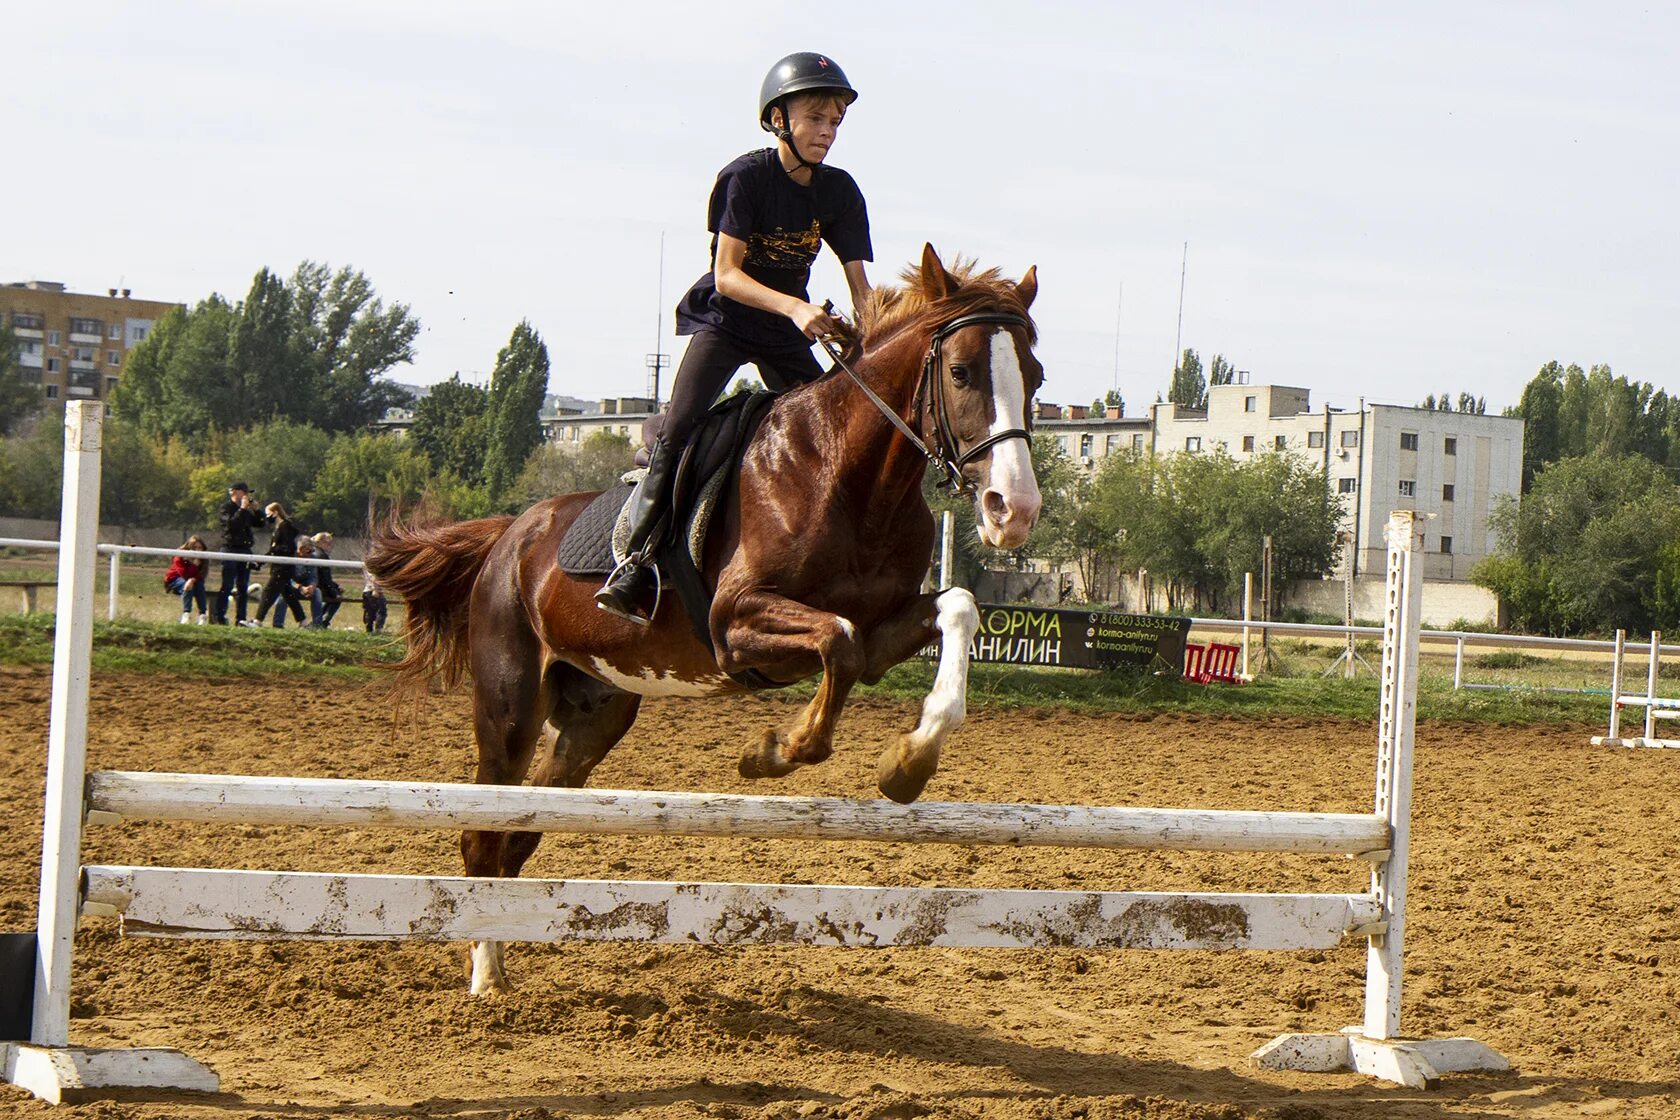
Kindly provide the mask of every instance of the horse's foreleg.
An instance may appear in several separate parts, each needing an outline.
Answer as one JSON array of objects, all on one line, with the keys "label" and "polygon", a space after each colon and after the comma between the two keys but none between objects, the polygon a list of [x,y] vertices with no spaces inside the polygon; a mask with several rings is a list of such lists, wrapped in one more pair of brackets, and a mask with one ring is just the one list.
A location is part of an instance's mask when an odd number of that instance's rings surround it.
[{"label": "horse's foreleg", "polygon": [[770,593],[761,592],[741,596],[726,632],[726,652],[719,662],[726,671],[737,672],[747,668],[763,668],[810,662],[823,673],[815,695],[790,727],[768,731],[745,748],[738,767],[743,778],[780,777],[803,765],[823,761],[832,753],[833,727],[848,695],[864,668],[864,654],[854,626],[849,620]]},{"label": "horse's foreleg", "polygon": [[[882,754],[877,769],[878,788],[888,797],[900,803],[914,802],[936,770],[942,744],[965,719],[969,644],[979,625],[979,612],[972,594],[963,588],[951,588],[938,595],[934,602],[937,611],[935,621],[943,643],[934,685],[924,703],[919,725]],[[910,619],[918,620],[925,608],[919,605]],[[883,649],[880,660],[884,661],[896,651]],[[914,636],[914,630],[903,631],[906,642]],[[914,649],[898,655],[900,661]],[[872,671],[877,658],[870,657]]]}]

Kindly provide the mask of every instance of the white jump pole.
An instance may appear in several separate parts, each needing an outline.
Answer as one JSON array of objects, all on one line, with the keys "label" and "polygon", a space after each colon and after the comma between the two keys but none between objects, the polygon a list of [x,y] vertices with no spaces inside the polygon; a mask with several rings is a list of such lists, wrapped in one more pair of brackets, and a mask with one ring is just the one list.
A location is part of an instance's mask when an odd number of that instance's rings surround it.
[{"label": "white jump pole", "polygon": [[953,579],[954,545],[954,516],[949,510],[942,513],[942,538],[940,571],[941,589],[948,589],[956,586]]},{"label": "white jump pole", "polygon": [[67,401],[64,420],[65,440],[56,616],[31,1032],[29,1043],[0,1043],[0,1067],[8,1080],[55,1104],[83,1099],[102,1089],[174,1087],[214,1091],[218,1080],[207,1068],[172,1049],[103,1050],[68,1047],[72,953],[78,910],[89,687],[96,573],[103,414],[101,401]]},{"label": "white jump pole", "polygon": [[1242,630],[1242,648],[1241,657],[1242,661],[1240,677],[1244,680],[1251,680],[1250,667],[1250,631],[1248,625],[1252,618],[1253,596],[1253,572],[1244,572],[1243,619],[1245,624]]},{"label": "white jump pole", "polygon": [[38,922],[37,955],[31,1042],[57,1048],[67,1045],[72,947],[77,913],[94,593],[103,416],[102,402],[67,401],[64,422],[65,435],[56,618]]},{"label": "white jump pole", "polygon": [[121,566],[121,553],[111,552],[108,594],[108,621],[115,621],[117,617]]},{"label": "white jump pole", "polygon": [[1284,1035],[1254,1053],[1253,1061],[1263,1067],[1322,1072],[1346,1068],[1405,1085],[1427,1087],[1438,1083],[1441,1074],[1476,1069],[1508,1069],[1509,1062],[1485,1045],[1469,1038],[1410,1040],[1401,1037],[1401,998],[1416,707],[1416,686],[1421,624],[1424,517],[1415,511],[1395,510],[1386,527],[1388,558],[1375,808],[1391,829],[1391,849],[1385,861],[1374,864],[1370,892],[1379,905],[1379,927],[1368,935],[1364,1023],[1335,1035]]},{"label": "white jump pole", "polygon": [[1463,638],[1459,637],[1456,642],[1453,688],[1457,691],[1463,687],[1463,669],[1465,642]]},{"label": "white jump pole", "polygon": [[1648,741],[1655,738],[1656,704],[1658,681],[1660,649],[1660,632],[1653,629],[1650,636],[1650,642],[1648,664],[1644,738]]},{"label": "white jump pole", "polygon": [[1615,648],[1612,674],[1611,693],[1612,698],[1608,738],[1612,740],[1619,739],[1622,687],[1622,673],[1626,634],[1626,630],[1618,628],[1615,635]]}]

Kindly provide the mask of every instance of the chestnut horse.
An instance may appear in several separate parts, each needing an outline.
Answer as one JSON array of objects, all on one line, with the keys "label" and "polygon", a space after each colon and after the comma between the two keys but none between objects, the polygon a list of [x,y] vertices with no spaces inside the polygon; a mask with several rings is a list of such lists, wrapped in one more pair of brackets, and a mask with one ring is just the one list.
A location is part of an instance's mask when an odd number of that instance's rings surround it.
[{"label": "chestnut horse", "polygon": [[[840,370],[776,399],[741,462],[737,493],[709,534],[701,570],[713,598],[708,652],[675,596],[665,596],[649,626],[636,625],[594,607],[598,580],[566,575],[556,563],[560,539],[594,494],[575,494],[541,501],[522,514],[429,527],[391,525],[377,535],[365,560],[370,574],[407,603],[407,654],[398,667],[401,683],[420,687],[436,675],[449,685],[472,673],[478,783],[519,784],[537,756],[533,784],[579,786],[632,725],[643,696],[706,696],[742,690],[730,674],[752,669],[781,684],[822,674],[814,697],[788,726],[766,729],[746,744],[738,769],[747,778],[779,776],[829,757],[838,714],[856,681],[872,682],[941,635],[944,650],[918,725],[885,750],[877,770],[880,790],[901,803],[914,800],[935,771],[941,746],[964,718],[968,646],[979,619],[968,590],[921,593],[934,542],[934,521],[921,489],[930,444],[956,483],[974,495],[980,536],[995,548],[1022,546],[1036,520],[1041,500],[1030,462],[1029,406],[1042,380],[1028,309],[1036,293],[1035,269],[1015,284],[959,264],[954,275],[926,245],[919,270],[905,270],[903,288],[878,290],[861,313],[862,343],[849,365],[880,405]],[[466,872],[475,876],[517,876],[542,834],[467,831],[461,840]],[[506,987],[500,944],[480,941],[472,949],[474,994]]]}]

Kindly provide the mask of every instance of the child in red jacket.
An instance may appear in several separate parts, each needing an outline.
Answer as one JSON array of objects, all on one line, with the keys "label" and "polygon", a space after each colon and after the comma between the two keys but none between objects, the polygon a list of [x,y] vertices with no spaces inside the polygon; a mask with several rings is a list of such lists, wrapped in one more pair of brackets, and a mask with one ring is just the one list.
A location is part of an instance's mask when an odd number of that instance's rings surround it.
[{"label": "child in red jacket", "polygon": [[[207,620],[207,598],[204,586],[205,561],[189,559],[182,555],[175,555],[164,577],[166,589],[171,593],[180,595],[182,603],[181,625],[193,622],[203,626]],[[182,545],[183,551],[206,551],[206,544],[199,536],[193,535]],[[196,619],[193,609],[195,603],[197,608]]]}]

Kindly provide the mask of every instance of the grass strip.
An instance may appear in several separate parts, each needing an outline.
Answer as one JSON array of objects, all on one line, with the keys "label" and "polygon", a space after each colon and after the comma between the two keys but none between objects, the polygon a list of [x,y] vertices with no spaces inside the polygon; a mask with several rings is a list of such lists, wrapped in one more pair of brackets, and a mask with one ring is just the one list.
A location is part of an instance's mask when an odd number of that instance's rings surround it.
[{"label": "grass strip", "polygon": [[[971,666],[969,703],[972,708],[1040,708],[1119,713],[1175,712],[1230,716],[1284,716],[1375,721],[1379,697],[1378,683],[1364,671],[1355,681],[1318,676],[1318,670],[1269,674],[1246,686],[1197,685],[1172,676],[1141,672],[1051,669],[980,663]],[[402,656],[401,638],[394,634],[369,635],[357,630],[243,629],[118,620],[96,623],[92,662],[97,672],[155,673],[209,678],[319,677],[365,681]],[[1577,696],[1516,687],[1506,690],[1453,690],[1451,674],[1426,670],[1419,673],[1419,718],[1505,725],[1545,724],[1586,727],[1606,719],[1607,697]],[[0,615],[0,665],[50,665],[53,654],[53,615]],[[894,668],[875,686],[859,686],[853,694],[918,703],[930,692],[936,669],[931,661],[912,660]],[[815,683],[803,682],[779,693],[791,699],[811,696]]]}]

